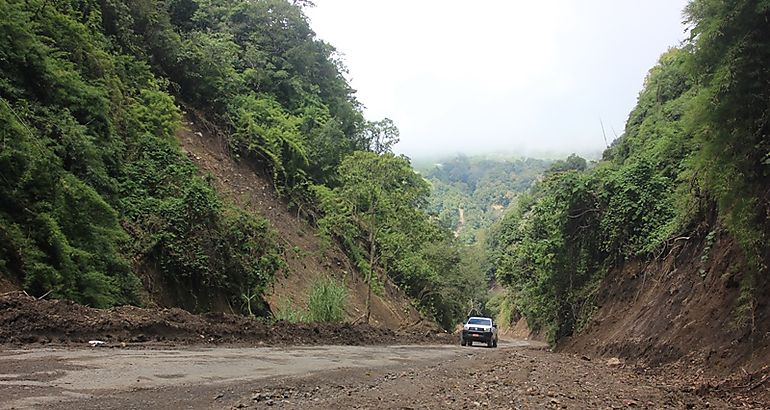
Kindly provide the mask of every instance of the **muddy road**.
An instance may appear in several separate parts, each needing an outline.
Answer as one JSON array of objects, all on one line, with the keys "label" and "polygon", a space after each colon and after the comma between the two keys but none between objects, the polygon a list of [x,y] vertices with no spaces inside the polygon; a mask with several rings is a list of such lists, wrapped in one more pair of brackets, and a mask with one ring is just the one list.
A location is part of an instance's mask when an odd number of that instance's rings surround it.
[{"label": "muddy road", "polygon": [[[455,349],[448,346],[297,346],[289,348],[225,348],[147,349],[139,350],[114,348],[71,349],[41,349],[6,351],[0,355],[0,408],[116,408],[139,407],[139,403],[146,403],[156,407],[179,408],[179,404],[193,408],[222,408],[227,400],[210,400],[215,392],[232,390],[233,386],[247,386],[250,382],[279,377],[295,377],[341,369],[353,371],[358,369],[401,368],[416,364],[425,364],[445,360],[456,355]],[[194,393],[180,393],[190,390]]]},{"label": "muddy road", "polygon": [[[665,381],[604,360],[548,352],[542,345],[521,341],[509,341],[494,349],[445,345],[373,346],[323,346],[252,348],[203,347],[127,349],[119,348],[35,348],[0,351],[0,409],[187,409],[284,408],[300,409],[373,408],[411,409],[482,408],[537,409],[543,408],[599,409],[640,408],[738,408],[732,398],[697,394],[672,381]],[[755,407],[743,401],[741,407]]]}]

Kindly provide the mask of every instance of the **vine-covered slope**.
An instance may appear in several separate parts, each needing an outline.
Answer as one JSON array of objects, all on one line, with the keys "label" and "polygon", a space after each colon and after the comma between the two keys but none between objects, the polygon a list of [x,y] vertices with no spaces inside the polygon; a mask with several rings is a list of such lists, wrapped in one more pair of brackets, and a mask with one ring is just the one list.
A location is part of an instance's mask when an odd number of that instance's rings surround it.
[{"label": "vine-covered slope", "polygon": [[604,153],[603,160],[593,167],[580,162],[560,164],[546,172],[544,179],[498,225],[489,243],[497,277],[510,288],[506,308],[526,316],[531,326],[546,330],[552,343],[573,336],[602,351],[672,360],[692,351],[722,350],[733,366],[767,346],[765,335],[770,328],[767,236],[770,232],[769,152],[770,70],[766,62],[770,52],[770,6],[761,2],[693,0],[686,9],[692,37],[680,47],[667,51],[649,74],[623,135]]},{"label": "vine-covered slope", "polygon": [[[450,327],[472,301],[482,275],[461,262],[462,253],[449,232],[432,223],[424,208],[427,194],[407,159],[391,154],[399,132],[391,120],[367,121],[344,75],[345,69],[332,46],[316,38],[301,8],[309,2],[216,0],[60,0],[0,1],[0,204],[0,269],[4,286],[20,286],[32,295],[71,299],[94,307],[147,303],[148,293],[191,310],[230,309],[251,313],[267,313],[261,299],[278,274],[291,275],[291,254],[306,252],[291,245],[270,225],[270,212],[250,210],[233,197],[219,193],[212,178],[200,173],[195,163],[180,150],[175,136],[181,128],[183,107],[198,111],[215,132],[200,134],[217,138],[231,157],[265,172],[286,207],[322,230],[326,243],[342,245],[367,292],[365,318],[370,318],[371,294],[383,294],[395,282],[422,312]],[[383,171],[361,179],[357,174],[368,160]],[[362,193],[351,208],[348,192]]]}]

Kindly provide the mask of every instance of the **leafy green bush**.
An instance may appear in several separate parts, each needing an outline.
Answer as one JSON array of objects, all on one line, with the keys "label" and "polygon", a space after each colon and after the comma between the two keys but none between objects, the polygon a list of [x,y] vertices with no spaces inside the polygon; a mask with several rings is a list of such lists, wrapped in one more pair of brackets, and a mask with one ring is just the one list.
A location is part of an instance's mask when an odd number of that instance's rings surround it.
[{"label": "leafy green bush", "polygon": [[119,214],[93,188],[71,173],[62,168],[63,162],[32,134],[30,129],[12,109],[7,100],[0,100],[0,144],[6,148],[0,152],[0,172],[3,176],[0,186],[0,194],[4,199],[0,204],[0,260],[9,273],[16,275],[30,293],[36,295],[49,294],[54,297],[73,299],[92,306],[103,307],[119,303],[139,303],[139,283],[130,270],[129,264],[120,251],[129,238],[119,225]]},{"label": "leafy green bush", "polygon": [[729,232],[740,244],[748,261],[741,283],[741,294],[738,315],[747,318],[753,329],[755,311],[770,285],[768,266],[767,240],[770,236],[770,202],[767,188],[770,169],[770,124],[767,120],[770,115],[770,86],[770,66],[766,63],[770,55],[770,28],[767,23],[770,10],[770,3],[741,0],[721,1],[707,0],[694,0],[687,6],[686,15],[692,27],[692,50],[688,61],[699,82],[696,96],[685,117],[688,128],[700,147],[693,159],[693,172],[701,189],[716,201],[720,217]]},{"label": "leafy green bush", "polygon": [[[282,266],[282,252],[265,221],[222,202],[210,184],[178,148],[174,135],[181,117],[173,97],[163,89],[171,83],[154,75],[150,67],[169,67],[177,55],[179,36],[172,30],[166,9],[156,2],[86,1],[74,3],[33,0],[24,2],[0,2],[0,55],[0,198],[0,265],[32,294],[66,298],[100,307],[141,301],[141,284],[132,271],[157,268],[172,288],[200,302],[191,307],[205,309],[208,296],[215,293],[234,299],[242,293],[260,293]],[[236,87],[224,82],[233,71],[217,60],[217,66],[199,64],[190,68],[190,74],[203,73],[213,88],[202,88],[190,94],[211,97],[211,91]],[[232,54],[218,53],[216,48],[228,38],[224,35],[187,39],[196,59],[233,58]],[[169,51],[168,57],[152,54],[159,50]]]},{"label": "leafy green bush", "polygon": [[281,248],[274,237],[266,220],[222,202],[209,182],[197,176],[194,167],[171,142],[149,138],[137,151],[137,160],[127,167],[127,178],[122,185],[123,203],[128,224],[135,239],[132,250],[140,261],[153,260],[171,287],[183,289],[198,302],[191,309],[206,309],[208,299],[219,291],[235,300],[241,295],[261,294],[271,282],[275,272],[285,267]]}]

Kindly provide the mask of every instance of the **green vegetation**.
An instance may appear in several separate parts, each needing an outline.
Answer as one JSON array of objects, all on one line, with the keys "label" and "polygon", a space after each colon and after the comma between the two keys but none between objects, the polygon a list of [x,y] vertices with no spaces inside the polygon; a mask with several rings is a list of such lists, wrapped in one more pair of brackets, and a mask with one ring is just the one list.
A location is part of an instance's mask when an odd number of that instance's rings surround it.
[{"label": "green vegetation", "polygon": [[424,313],[436,318],[444,327],[451,328],[465,313],[465,305],[482,297],[486,288],[481,270],[464,262],[463,251],[453,240],[450,233],[433,223],[424,209],[429,192],[428,183],[412,169],[408,160],[388,152],[357,152],[344,159],[339,169],[340,185],[332,189],[320,185],[315,188],[323,216],[317,223],[324,234],[339,241],[365,276],[369,289],[365,319],[369,320],[371,293],[380,291],[387,275],[411,296]]},{"label": "green vegetation", "polygon": [[340,283],[330,278],[325,278],[317,281],[310,290],[308,297],[308,306],[307,321],[312,322],[341,322],[345,317],[345,308],[347,300],[347,289],[343,283]]},{"label": "green vegetation", "polygon": [[441,224],[456,233],[462,242],[470,244],[479,241],[483,242],[484,232],[495,222],[499,220],[518,194],[526,191],[533,183],[548,167],[549,161],[533,159],[501,159],[478,156],[468,157],[462,155],[449,159],[441,159],[438,164],[423,167],[419,170],[431,184],[431,193],[427,207],[428,212],[436,216]]},{"label": "green vegetation", "polygon": [[[694,0],[686,10],[692,29],[692,39],[680,48],[668,50],[650,72],[623,134],[604,154],[604,160],[589,169],[577,157],[553,165],[542,180],[496,225],[488,243],[496,277],[511,289],[511,304],[535,326],[546,330],[551,340],[577,332],[595,310],[594,300],[599,283],[609,269],[632,257],[659,258],[679,234],[694,232],[716,206],[720,224],[741,243],[749,263],[742,275],[742,295],[737,314],[753,319],[757,296],[767,287],[767,253],[764,247],[768,232],[768,173],[770,146],[768,119],[770,115],[770,68],[766,63],[770,54],[770,4],[745,1]],[[714,236],[701,232],[710,248]]]},{"label": "green vegetation", "polygon": [[320,322],[342,322],[345,318],[345,309],[348,297],[348,292],[345,284],[331,278],[322,278],[314,282],[307,295],[308,303],[307,309],[298,309],[287,299],[281,300],[273,313],[273,319],[296,323],[307,322],[311,323]]},{"label": "green vegetation", "polygon": [[[17,278],[34,295],[49,294],[96,306],[142,302],[142,284],[135,273],[158,272],[182,305],[204,311],[212,298],[223,295],[236,302],[239,295],[248,300],[246,310],[251,312],[251,302],[270,282],[274,273],[283,267],[282,253],[266,221],[224,202],[179,149],[173,136],[181,117],[171,93],[208,112],[232,132],[231,146],[245,155],[257,156],[285,183],[305,173],[323,180],[332,174],[319,164],[332,157],[300,145],[298,137],[338,141],[337,134],[349,131],[348,151],[355,147],[352,130],[364,122],[328,46],[314,40],[299,9],[284,2],[164,2],[94,1],[52,2],[0,2],[2,14],[0,49],[0,171],[0,269]],[[273,23],[293,18],[292,30],[279,30]]]},{"label": "green vegetation", "polygon": [[288,299],[284,299],[279,301],[277,306],[274,309],[272,313],[272,318],[277,321],[284,321],[292,323],[297,323],[304,322],[306,315],[304,311],[295,307],[293,303]]},{"label": "green vegetation", "polygon": [[[231,306],[242,306],[244,314],[265,314],[261,296],[277,271],[284,269],[283,250],[266,220],[224,201],[179,148],[174,137],[182,117],[180,105],[203,113],[225,139],[234,156],[257,164],[271,173],[276,189],[286,196],[298,213],[318,222],[330,238],[342,242],[376,291],[387,275],[406,288],[422,309],[448,325],[460,315],[454,285],[470,281],[457,268],[460,252],[449,233],[432,224],[423,209],[428,186],[413,172],[408,161],[388,153],[399,134],[391,120],[365,121],[334,48],[315,37],[300,7],[308,3],[279,0],[129,0],[0,1],[0,222],[0,271],[15,278],[33,296],[48,294],[100,307],[126,303],[141,304],[146,295],[142,285],[162,286],[180,305],[193,310],[205,310],[224,297]],[[356,175],[373,162],[391,165],[395,174],[380,173],[377,198],[357,198],[359,208],[347,209],[340,199],[368,188]],[[337,320],[340,310],[312,310],[309,315],[320,320]],[[393,177],[409,179],[404,191],[391,191]],[[330,284],[319,300],[341,298]]]},{"label": "green vegetation", "polygon": [[0,268],[18,279],[31,294],[67,298],[98,307],[142,302],[142,285],[135,272],[157,271],[190,309],[206,309],[211,298],[220,294],[234,300],[240,292],[258,292],[269,283],[274,272],[282,267],[281,253],[265,221],[223,202],[176,145],[173,132],[179,126],[180,112],[166,89],[169,82],[153,74],[147,63],[125,53],[142,42],[118,44],[122,42],[108,27],[132,20],[127,10],[102,10],[96,2],[0,2],[3,20],[0,24],[0,147]]}]

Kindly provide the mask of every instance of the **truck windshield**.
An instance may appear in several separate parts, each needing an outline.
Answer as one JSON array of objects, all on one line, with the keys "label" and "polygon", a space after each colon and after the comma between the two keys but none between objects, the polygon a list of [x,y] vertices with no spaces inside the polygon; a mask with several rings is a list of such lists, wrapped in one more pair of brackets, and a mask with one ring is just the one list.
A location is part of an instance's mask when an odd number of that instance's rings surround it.
[{"label": "truck windshield", "polygon": [[467,324],[472,325],[491,325],[492,323],[491,319],[475,318],[470,318]]}]

